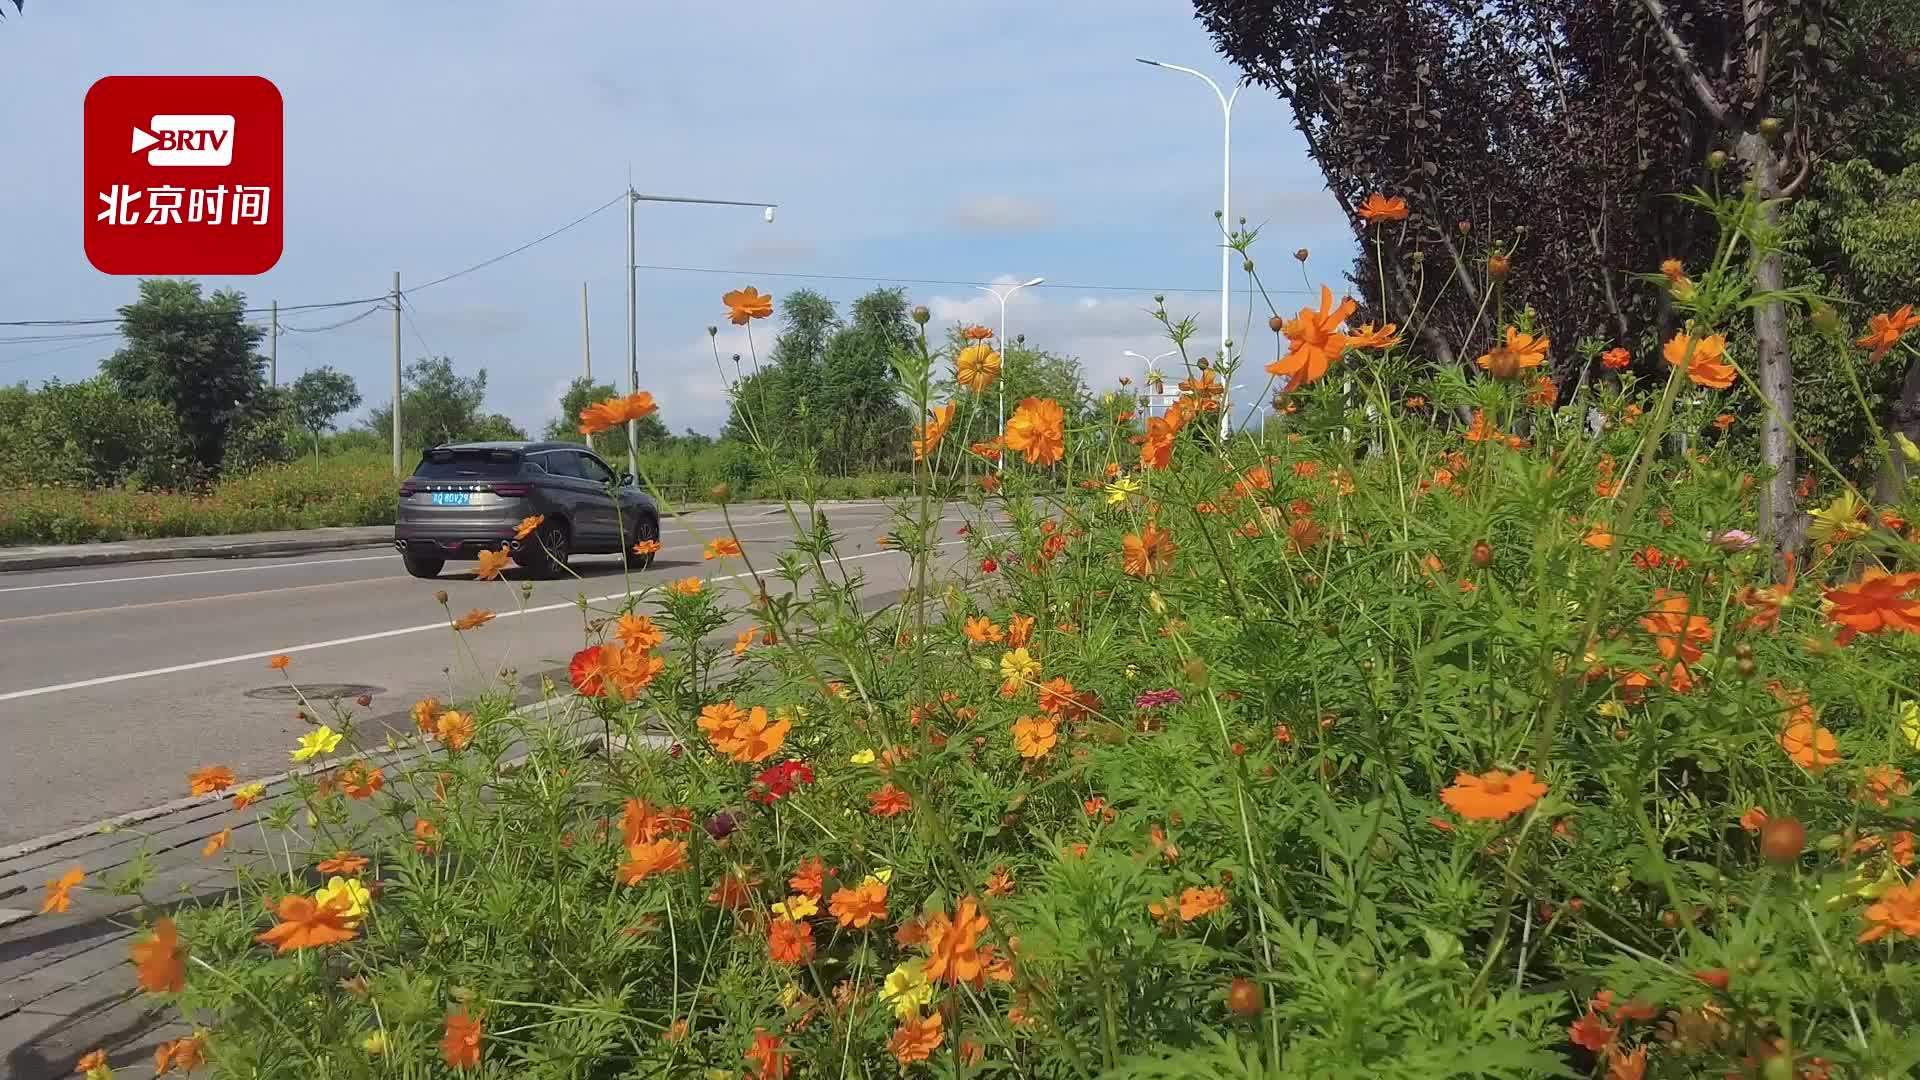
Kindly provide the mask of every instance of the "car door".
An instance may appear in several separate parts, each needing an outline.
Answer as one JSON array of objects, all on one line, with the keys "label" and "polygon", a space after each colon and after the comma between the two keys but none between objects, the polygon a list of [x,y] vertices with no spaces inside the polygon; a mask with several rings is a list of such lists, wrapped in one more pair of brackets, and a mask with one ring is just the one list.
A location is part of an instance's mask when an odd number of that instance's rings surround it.
[{"label": "car door", "polygon": [[584,478],[580,476],[574,453],[567,451],[545,451],[528,456],[546,470],[547,475],[541,478],[540,487],[552,507],[571,523],[572,549],[577,552],[595,544],[596,525],[593,520],[592,492]]},{"label": "car door", "polygon": [[584,451],[560,451],[572,460],[571,466],[583,491],[583,507],[579,513],[577,528],[597,548],[616,548],[620,542],[618,521],[611,489],[615,478],[609,467],[592,454]]}]

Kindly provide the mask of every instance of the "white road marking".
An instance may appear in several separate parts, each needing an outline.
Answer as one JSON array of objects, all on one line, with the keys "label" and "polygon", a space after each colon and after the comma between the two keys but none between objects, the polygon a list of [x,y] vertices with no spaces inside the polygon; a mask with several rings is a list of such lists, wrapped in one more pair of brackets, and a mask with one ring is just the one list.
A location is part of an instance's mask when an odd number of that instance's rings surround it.
[{"label": "white road marking", "polygon": [[[432,623],[391,629],[346,637],[269,649],[231,656],[2,693],[0,698],[3,702],[145,678],[196,670],[232,663],[262,659],[281,654],[291,654],[430,631],[447,631],[449,622],[441,620]],[[576,608],[578,602],[571,600],[498,613],[498,619]],[[903,553],[893,549],[840,557],[840,563]],[[704,579],[710,582],[728,581],[752,576],[745,571]],[[624,591],[588,598],[589,604],[622,598],[629,594]],[[956,539],[935,546],[943,547],[965,542]]]},{"label": "white road marking", "polygon": [[394,557],[395,553],[390,550],[378,555],[231,567],[160,574],[153,574],[19,586],[0,587],[0,593],[7,593],[142,581],[240,572],[361,562]]}]

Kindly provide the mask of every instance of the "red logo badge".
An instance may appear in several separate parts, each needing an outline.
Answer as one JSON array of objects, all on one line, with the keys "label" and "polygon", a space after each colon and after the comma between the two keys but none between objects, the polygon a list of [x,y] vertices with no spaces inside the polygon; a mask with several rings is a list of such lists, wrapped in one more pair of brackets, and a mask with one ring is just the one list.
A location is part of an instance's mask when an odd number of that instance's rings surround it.
[{"label": "red logo badge", "polygon": [[94,83],[86,96],[84,111],[84,246],[90,262],[101,272],[125,275],[255,275],[271,269],[280,257],[283,245],[283,102],[275,84],[259,76],[108,76]]}]

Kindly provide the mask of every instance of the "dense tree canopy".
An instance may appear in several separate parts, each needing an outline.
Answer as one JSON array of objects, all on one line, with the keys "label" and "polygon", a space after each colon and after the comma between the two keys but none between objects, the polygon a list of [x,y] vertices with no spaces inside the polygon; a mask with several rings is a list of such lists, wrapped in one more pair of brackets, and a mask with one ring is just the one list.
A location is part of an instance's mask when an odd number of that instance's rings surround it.
[{"label": "dense tree canopy", "polygon": [[[447,442],[526,439],[526,433],[504,415],[484,413],[488,373],[482,368],[470,377],[456,374],[450,357],[422,357],[404,368],[402,403],[402,436],[404,445],[416,451]],[[364,426],[376,435],[384,435],[391,430],[392,414],[390,402],[375,409]]]},{"label": "dense tree canopy", "polygon": [[270,398],[264,378],[265,358],[255,353],[265,331],[244,321],[245,296],[225,289],[203,298],[197,282],[167,279],[142,280],[138,301],[120,308],[125,344],[101,365],[103,372],[125,397],[160,402],[174,418],[189,461],[208,474],[220,469],[230,433],[258,417]]}]

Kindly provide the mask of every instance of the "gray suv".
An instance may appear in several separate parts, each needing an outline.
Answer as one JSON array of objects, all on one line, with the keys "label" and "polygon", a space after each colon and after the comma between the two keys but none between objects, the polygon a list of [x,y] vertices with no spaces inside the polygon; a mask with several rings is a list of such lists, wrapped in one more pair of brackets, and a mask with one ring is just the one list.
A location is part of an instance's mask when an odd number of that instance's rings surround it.
[{"label": "gray suv", "polygon": [[[628,473],[617,476],[603,460],[582,445],[556,442],[480,442],[438,446],[425,452],[413,474],[399,488],[394,543],[413,577],[434,578],[449,560],[475,560],[481,550],[508,550],[520,565],[545,578],[561,575],[574,554],[622,554],[635,569],[649,566],[654,556],[633,554],[634,543],[659,539],[660,521],[657,506]],[[523,540],[514,536],[522,519],[538,515],[544,519],[537,530]]]}]

